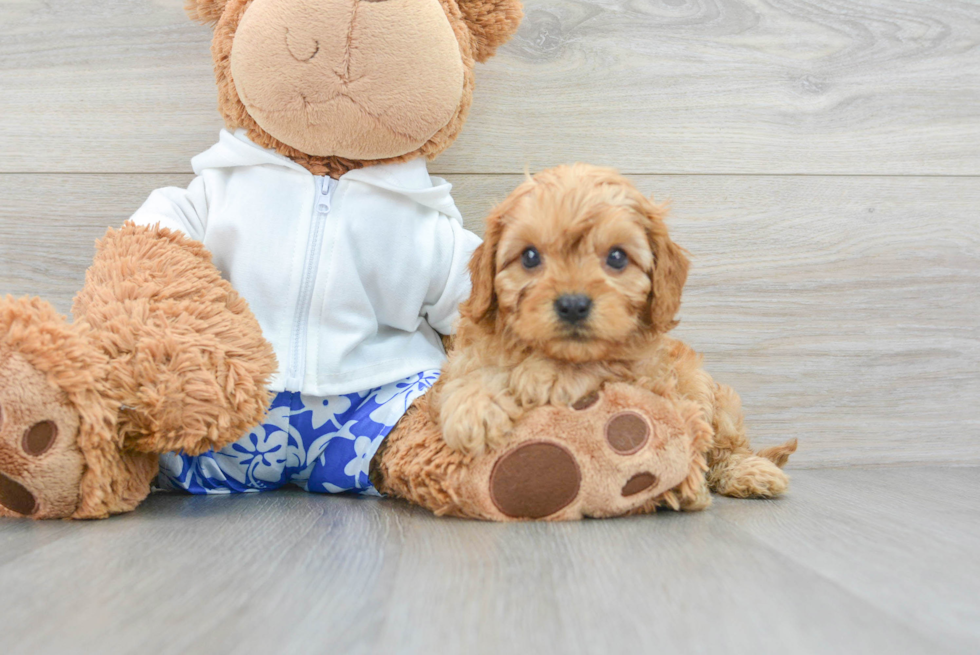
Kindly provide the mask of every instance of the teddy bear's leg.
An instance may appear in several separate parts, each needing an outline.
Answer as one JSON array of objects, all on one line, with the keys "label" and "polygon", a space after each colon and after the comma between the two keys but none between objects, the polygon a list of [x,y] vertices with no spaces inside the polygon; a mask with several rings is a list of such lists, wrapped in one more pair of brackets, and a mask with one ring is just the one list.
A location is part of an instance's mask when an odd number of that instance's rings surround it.
[{"label": "teddy bear's leg", "polygon": [[789,480],[781,468],[796,449],[797,443],[795,439],[776,447],[766,449],[757,454],[753,452],[746,437],[740,400],[734,390],[726,385],[718,385],[715,392],[712,422],[715,432],[714,445],[710,452],[709,461],[710,466],[707,479],[711,489],[721,494],[741,498],[754,497],[769,498],[782,494],[788,486]]},{"label": "teddy bear's leg", "polygon": [[78,504],[79,486],[84,467],[84,459],[75,442],[81,421],[66,393],[50,380],[40,361],[36,367],[31,361],[57,357],[58,332],[71,336],[67,325],[51,308],[36,301],[7,299],[0,299],[0,516],[32,516],[38,518],[67,516],[74,512]]},{"label": "teddy bear's leg", "polygon": [[426,395],[419,399],[386,440],[371,464],[372,481],[380,492],[401,497],[440,514],[501,521],[534,519],[561,520],[651,512],[662,506],[688,510],[703,509],[711,502],[704,483],[706,451],[711,444],[711,430],[694,402],[669,399],[627,384],[614,384],[570,407],[543,406],[527,413],[520,419],[503,447],[473,457],[448,448],[431,416]]},{"label": "teddy bear's leg", "polygon": [[447,447],[431,414],[429,399],[430,395],[426,393],[415,400],[382,443],[372,460],[370,468],[370,482],[382,494],[399,497],[426,508],[438,515],[467,515],[465,499],[459,497],[455,486],[456,473],[473,461],[472,457],[462,454]]},{"label": "teddy bear's leg", "polygon": [[0,503],[3,515],[92,518],[133,510],[145,497],[156,473],[158,453],[180,450],[194,454],[231,443],[263,417],[268,400],[265,384],[276,368],[274,355],[246,304],[221,277],[202,245],[170,231],[128,224],[104,237],[73,308],[76,322],[70,325],[49,305],[38,299],[0,300]]},{"label": "teddy bear's leg", "polygon": [[271,398],[265,387],[276,368],[275,355],[246,303],[216,269],[203,245],[171,230],[127,224],[118,230],[110,230],[98,244],[98,253],[72,308],[77,321],[87,327],[92,341],[109,361],[105,390],[120,407],[118,425],[125,450],[144,453],[179,451],[194,455],[232,443],[261,421]]},{"label": "teddy bear's leg", "polygon": [[109,362],[85,336],[85,331],[69,324],[50,305],[36,298],[12,299],[0,299],[0,515],[38,518],[95,517],[131,509],[145,496],[156,465],[155,457],[122,453],[115,425],[117,406],[101,392]]}]

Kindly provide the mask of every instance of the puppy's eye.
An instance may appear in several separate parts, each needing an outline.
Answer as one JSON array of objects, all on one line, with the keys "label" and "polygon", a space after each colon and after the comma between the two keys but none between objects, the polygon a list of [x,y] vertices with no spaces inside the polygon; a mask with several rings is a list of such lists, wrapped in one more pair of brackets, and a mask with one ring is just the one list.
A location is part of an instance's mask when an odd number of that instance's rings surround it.
[{"label": "puppy's eye", "polygon": [[522,264],[525,269],[533,269],[541,265],[542,259],[540,254],[537,249],[532,246],[525,249],[522,254]]},{"label": "puppy's eye", "polygon": [[627,255],[623,249],[619,248],[614,248],[609,253],[607,257],[606,264],[611,268],[618,271],[626,268],[629,260]]}]

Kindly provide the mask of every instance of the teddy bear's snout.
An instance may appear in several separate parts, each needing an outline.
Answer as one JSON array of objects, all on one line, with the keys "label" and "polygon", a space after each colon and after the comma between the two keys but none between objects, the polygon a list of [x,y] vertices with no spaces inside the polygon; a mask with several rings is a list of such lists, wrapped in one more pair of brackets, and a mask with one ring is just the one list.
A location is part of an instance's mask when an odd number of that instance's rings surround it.
[{"label": "teddy bear's snout", "polygon": [[236,92],[253,120],[274,138],[311,156],[377,160],[403,155],[422,146],[457,116],[465,86],[466,68],[456,36],[439,0],[360,0],[352,7],[349,0],[253,0],[241,18],[228,54]]}]

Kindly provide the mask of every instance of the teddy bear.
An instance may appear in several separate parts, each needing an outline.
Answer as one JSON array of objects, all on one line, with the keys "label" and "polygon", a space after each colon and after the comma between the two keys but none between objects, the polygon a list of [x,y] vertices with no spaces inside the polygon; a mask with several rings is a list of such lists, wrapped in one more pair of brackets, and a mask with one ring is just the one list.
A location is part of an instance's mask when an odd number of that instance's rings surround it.
[{"label": "teddy bear", "polygon": [[202,494],[268,490],[291,484],[313,491],[396,495],[439,513],[496,520],[567,519],[704,505],[706,460],[712,433],[699,412],[668,388],[653,391],[614,383],[572,406],[537,408],[516,425],[508,449],[467,454],[449,447],[431,420],[427,398],[445,359],[444,343],[470,290],[468,263],[481,240],[463,228],[447,182],[427,174],[425,162],[450,146],[461,130],[472,99],[475,63],[485,61],[515,32],[522,16],[519,0],[189,0],[189,15],[214,27],[212,48],[220,109],[226,125],[216,145],[191,160],[196,176],[187,189],[159,188],[121,228],[107,230],[73,305],[71,323],[39,298],[0,299],[0,516],[91,519],[132,511],[154,486]]}]

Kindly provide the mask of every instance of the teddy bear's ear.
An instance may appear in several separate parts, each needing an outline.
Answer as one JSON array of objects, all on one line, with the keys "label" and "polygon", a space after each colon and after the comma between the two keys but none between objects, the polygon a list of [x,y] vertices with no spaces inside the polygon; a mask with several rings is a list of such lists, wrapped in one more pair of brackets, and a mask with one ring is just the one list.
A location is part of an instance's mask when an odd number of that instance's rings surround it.
[{"label": "teddy bear's ear", "polygon": [[523,12],[520,0],[456,0],[462,15],[473,37],[473,55],[477,62],[483,62],[493,56],[497,48],[508,40],[516,31],[523,17]]},{"label": "teddy bear's ear", "polygon": [[191,19],[209,25],[214,25],[220,19],[228,0],[185,0],[185,11]]}]

